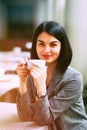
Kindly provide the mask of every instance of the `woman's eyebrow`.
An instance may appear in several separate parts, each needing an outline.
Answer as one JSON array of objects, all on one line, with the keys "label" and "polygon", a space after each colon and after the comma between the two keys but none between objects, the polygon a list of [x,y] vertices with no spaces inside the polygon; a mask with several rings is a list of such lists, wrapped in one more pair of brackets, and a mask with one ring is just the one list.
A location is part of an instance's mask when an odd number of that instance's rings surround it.
[{"label": "woman's eyebrow", "polygon": [[36,41],[39,42],[43,42],[45,41],[39,40]]},{"label": "woman's eyebrow", "polygon": [[52,41],[51,43],[60,42],[58,41]]},{"label": "woman's eyebrow", "polygon": [[[55,42],[60,42],[56,40],[54,41],[52,41],[52,43]],[[36,41],[44,42],[45,41],[39,40]]]},{"label": "woman's eyebrow", "polygon": [[[59,43],[59,41],[55,41],[57,40],[49,42],[52,44],[53,43]],[[36,41],[39,42],[43,43],[45,42],[39,39]]]}]

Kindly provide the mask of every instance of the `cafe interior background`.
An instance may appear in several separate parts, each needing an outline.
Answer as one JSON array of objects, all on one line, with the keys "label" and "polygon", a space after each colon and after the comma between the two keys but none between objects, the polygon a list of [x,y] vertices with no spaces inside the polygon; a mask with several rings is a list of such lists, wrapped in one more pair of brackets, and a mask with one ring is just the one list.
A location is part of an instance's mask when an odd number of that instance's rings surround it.
[{"label": "cafe interior background", "polygon": [[[38,24],[39,25],[42,22],[46,20],[53,20],[63,25],[67,33],[73,49],[73,58],[71,64],[73,67],[77,69],[82,73],[83,77],[84,91],[83,93],[86,110],[87,111],[87,62],[87,48],[86,50],[87,44],[87,1],[85,0],[0,0],[0,66],[2,70],[3,66],[2,62],[4,62],[7,66],[7,62],[10,69],[12,66],[9,62],[16,63],[20,60],[26,56],[30,56],[30,51],[32,44],[32,38],[34,30]],[[15,64],[14,66],[12,69],[15,69]]]}]

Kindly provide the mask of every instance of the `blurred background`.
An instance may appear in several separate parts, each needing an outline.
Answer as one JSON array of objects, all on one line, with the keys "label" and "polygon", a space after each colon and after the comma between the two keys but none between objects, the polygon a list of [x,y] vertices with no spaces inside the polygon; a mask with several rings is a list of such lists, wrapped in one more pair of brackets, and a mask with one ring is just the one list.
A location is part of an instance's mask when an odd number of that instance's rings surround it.
[{"label": "blurred background", "polygon": [[[21,51],[30,51],[32,39],[33,32],[37,25],[46,20],[53,20],[59,23],[64,27],[66,31],[72,46],[73,50],[73,58],[71,64],[73,67],[77,69],[82,73],[83,77],[84,89],[86,90],[87,86],[87,48],[86,50],[87,44],[87,0],[0,0],[0,51],[12,51],[14,47],[19,47],[23,50]],[[86,97],[86,91],[84,93],[84,97]]]}]

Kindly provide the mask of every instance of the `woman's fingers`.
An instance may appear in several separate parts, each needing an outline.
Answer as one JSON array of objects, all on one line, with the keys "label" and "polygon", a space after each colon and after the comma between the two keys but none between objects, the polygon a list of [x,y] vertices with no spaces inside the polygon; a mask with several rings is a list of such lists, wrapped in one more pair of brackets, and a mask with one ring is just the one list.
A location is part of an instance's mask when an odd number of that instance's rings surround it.
[{"label": "woman's fingers", "polygon": [[24,64],[20,62],[17,67],[16,70],[18,75],[21,76],[25,76],[29,75],[29,71],[27,67],[27,64],[26,63]]}]

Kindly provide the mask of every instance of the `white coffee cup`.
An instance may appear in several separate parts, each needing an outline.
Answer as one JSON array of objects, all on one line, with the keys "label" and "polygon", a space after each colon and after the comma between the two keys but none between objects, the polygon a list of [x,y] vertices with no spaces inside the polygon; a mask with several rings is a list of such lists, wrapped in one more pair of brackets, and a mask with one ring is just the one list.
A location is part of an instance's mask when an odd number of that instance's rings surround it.
[{"label": "white coffee cup", "polygon": [[42,67],[44,67],[46,62],[44,61],[46,60],[34,59],[31,59],[27,60],[28,69],[29,68],[30,68],[35,65]]}]

